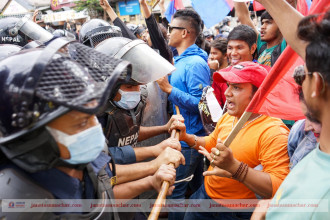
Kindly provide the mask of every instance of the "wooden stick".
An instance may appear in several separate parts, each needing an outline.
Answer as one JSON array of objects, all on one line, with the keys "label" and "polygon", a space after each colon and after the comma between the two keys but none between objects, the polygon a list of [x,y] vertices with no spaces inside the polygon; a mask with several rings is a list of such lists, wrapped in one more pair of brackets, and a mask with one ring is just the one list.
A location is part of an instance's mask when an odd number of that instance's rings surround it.
[{"label": "wooden stick", "polygon": [[157,0],[152,6],[151,10],[153,10],[155,7],[160,1],[161,0]]},{"label": "wooden stick", "polygon": [[235,138],[236,137],[238,133],[244,125],[249,119],[252,114],[252,112],[244,112],[237,123],[228,136],[224,142],[224,144],[226,147],[230,147],[229,146]]},{"label": "wooden stick", "polygon": [[[244,125],[249,119],[252,114],[252,112],[244,112],[235,126],[230,133],[226,139],[223,144],[227,147],[229,147],[232,142],[235,138]],[[214,164],[210,164],[213,168],[214,168]]]},{"label": "wooden stick", "polygon": [[[165,204],[166,196],[167,193],[169,188],[169,182],[165,181],[162,184],[160,191],[156,200],[153,208],[148,218],[148,220],[157,220],[163,204]],[[175,139],[179,140],[179,131],[177,130],[172,130],[171,135],[172,138],[177,138]],[[179,113],[180,115],[180,111],[178,107],[176,105],[175,108],[178,116]],[[169,164],[173,167],[174,167],[174,164],[172,163]]]}]

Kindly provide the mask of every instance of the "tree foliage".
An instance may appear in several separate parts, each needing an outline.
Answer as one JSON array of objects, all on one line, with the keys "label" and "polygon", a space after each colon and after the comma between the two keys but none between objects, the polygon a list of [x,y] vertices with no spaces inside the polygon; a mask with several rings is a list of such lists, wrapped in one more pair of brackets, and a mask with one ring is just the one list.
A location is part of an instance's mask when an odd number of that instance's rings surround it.
[{"label": "tree foliage", "polygon": [[102,17],[103,15],[103,10],[101,6],[100,5],[99,0],[80,0],[75,2],[76,5],[75,10],[79,12],[80,11],[87,10],[89,15],[91,18],[95,18]]}]

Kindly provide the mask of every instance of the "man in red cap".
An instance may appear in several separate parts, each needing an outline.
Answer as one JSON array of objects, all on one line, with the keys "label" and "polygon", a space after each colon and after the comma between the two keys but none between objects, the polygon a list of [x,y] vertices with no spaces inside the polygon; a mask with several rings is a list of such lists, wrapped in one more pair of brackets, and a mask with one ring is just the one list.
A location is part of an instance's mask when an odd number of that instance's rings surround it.
[{"label": "man in red cap", "polygon": [[[244,112],[250,101],[267,74],[267,70],[258,64],[251,62],[242,62],[229,68],[224,69],[214,74],[214,80],[220,82],[226,82],[228,87],[225,93],[228,111],[219,120],[213,133],[205,137],[198,137],[186,133],[185,125],[180,121],[172,123],[172,129],[180,129],[180,140],[184,141],[190,146],[212,159],[211,164],[216,165],[214,168],[210,166],[208,171],[204,172],[205,179],[204,184],[189,198],[196,203],[201,198],[201,209],[196,212],[196,207],[194,210],[188,209],[185,215],[185,219],[250,219],[252,209],[246,209],[242,212],[243,207],[239,207],[240,213],[235,209],[231,209],[233,201],[230,202],[226,199],[256,199],[256,194],[264,198],[272,198],[289,171],[289,159],[287,151],[287,139],[289,131],[280,119],[273,118],[265,115],[253,114],[239,132],[229,147],[227,147],[222,143],[227,137]],[[211,209],[204,203],[205,199],[212,202],[222,208]],[[252,169],[260,164],[263,166],[263,170],[259,171]]]}]

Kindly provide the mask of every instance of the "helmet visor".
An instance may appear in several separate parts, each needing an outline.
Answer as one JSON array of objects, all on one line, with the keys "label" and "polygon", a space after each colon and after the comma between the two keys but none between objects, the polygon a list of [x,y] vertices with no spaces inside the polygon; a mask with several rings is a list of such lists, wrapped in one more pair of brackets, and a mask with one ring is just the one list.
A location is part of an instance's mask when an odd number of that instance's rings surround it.
[{"label": "helmet visor", "polygon": [[[45,68],[37,85],[36,90],[36,95],[42,99],[60,105],[67,107],[71,109],[91,114],[96,114],[103,111],[108,99],[118,80],[126,79],[130,74],[130,65],[128,62],[109,57],[77,42],[74,42],[62,47],[52,58]],[[62,53],[69,54],[71,56],[63,56]],[[95,104],[90,105],[90,101]]]}]

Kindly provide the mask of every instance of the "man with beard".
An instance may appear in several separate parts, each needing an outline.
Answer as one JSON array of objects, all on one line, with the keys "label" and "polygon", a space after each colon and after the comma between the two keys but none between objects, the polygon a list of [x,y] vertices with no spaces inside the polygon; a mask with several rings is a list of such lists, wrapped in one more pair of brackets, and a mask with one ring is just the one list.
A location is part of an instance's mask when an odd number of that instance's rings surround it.
[{"label": "man with beard", "polygon": [[[330,80],[330,31],[330,12],[317,15],[312,15],[304,18],[284,1],[280,0],[275,2],[268,0],[257,0],[264,5],[276,21],[290,45],[306,62],[303,73],[294,75],[295,80],[302,88],[308,110],[314,118],[322,123],[322,127],[320,135],[320,142],[315,149],[302,160],[296,166],[287,177],[272,200],[266,215],[267,219],[329,219],[329,204],[327,200],[330,198],[330,190],[329,186],[330,176],[328,169],[330,165],[330,141],[328,133],[330,128],[329,123],[330,114],[329,110],[330,102],[328,98],[330,93],[329,86]],[[295,199],[295,203],[306,204],[303,210],[283,207],[274,207],[284,201]],[[254,213],[253,219],[262,219],[266,216],[262,216],[259,209],[259,212]],[[308,201],[313,201],[313,207],[307,208]]]},{"label": "man with beard", "polygon": [[[319,141],[320,133],[322,126],[320,122],[311,115],[307,108],[301,88],[299,88],[299,98],[301,107],[303,112],[307,119],[300,120],[295,123],[290,131],[288,139],[288,152],[290,159],[290,169],[293,169],[297,164],[300,161],[308,154],[313,150],[314,150],[316,146]],[[298,69],[304,71],[303,66],[298,66]],[[298,73],[300,72],[295,72]]]}]

